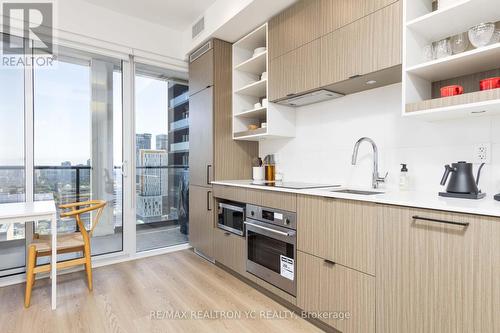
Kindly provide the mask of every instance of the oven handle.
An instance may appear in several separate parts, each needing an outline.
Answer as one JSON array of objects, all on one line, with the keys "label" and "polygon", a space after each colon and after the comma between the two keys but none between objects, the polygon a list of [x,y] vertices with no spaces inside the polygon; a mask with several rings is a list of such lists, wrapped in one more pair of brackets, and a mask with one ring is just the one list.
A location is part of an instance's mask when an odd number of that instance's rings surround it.
[{"label": "oven handle", "polygon": [[245,220],[244,224],[248,225],[264,230],[268,231],[284,236],[288,237],[293,236],[293,235],[287,232],[284,232],[270,228],[259,225],[253,223],[247,222]]}]

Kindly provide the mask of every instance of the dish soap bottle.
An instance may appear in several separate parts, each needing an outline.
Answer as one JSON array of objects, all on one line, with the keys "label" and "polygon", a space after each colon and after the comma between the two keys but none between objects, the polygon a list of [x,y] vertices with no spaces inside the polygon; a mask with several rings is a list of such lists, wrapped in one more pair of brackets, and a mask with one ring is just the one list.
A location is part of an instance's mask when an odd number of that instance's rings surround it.
[{"label": "dish soap bottle", "polygon": [[402,167],[400,172],[399,185],[400,190],[403,191],[409,190],[410,182],[409,176],[408,173],[407,164],[401,164]]}]

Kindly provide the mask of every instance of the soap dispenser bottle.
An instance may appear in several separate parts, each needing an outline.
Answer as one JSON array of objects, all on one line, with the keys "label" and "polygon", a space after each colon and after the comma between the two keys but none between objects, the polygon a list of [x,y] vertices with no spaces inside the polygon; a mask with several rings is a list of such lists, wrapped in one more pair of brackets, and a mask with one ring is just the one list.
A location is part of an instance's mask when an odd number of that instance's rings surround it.
[{"label": "soap dispenser bottle", "polygon": [[401,168],[399,182],[399,186],[400,190],[404,191],[409,190],[410,185],[410,181],[408,171],[407,164],[401,164]]}]

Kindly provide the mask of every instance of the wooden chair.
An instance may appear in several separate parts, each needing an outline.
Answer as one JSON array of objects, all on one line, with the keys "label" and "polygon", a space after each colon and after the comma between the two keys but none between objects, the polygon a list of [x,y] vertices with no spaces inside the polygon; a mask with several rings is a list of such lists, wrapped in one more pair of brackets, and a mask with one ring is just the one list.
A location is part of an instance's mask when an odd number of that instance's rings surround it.
[{"label": "wooden chair", "polygon": [[[66,211],[59,214],[63,218],[75,218],[80,232],[58,235],[57,240],[57,254],[79,252],[83,252],[83,258],[74,259],[57,263],[57,269],[62,269],[80,265],[85,265],[89,290],[92,291],[92,274],[91,255],[90,238],[103,212],[106,202],[101,200],[91,200],[89,201],[60,205],[59,208]],[[39,235],[35,234],[33,241],[29,246],[28,255],[28,261],[26,277],[25,308],[30,306],[31,294],[33,286],[35,282],[35,274],[43,272],[50,272],[52,263],[38,266],[36,264],[38,257],[50,256],[52,251],[50,235]],[[81,217],[82,213],[83,214],[98,210],[91,224],[91,229],[87,231]]]}]

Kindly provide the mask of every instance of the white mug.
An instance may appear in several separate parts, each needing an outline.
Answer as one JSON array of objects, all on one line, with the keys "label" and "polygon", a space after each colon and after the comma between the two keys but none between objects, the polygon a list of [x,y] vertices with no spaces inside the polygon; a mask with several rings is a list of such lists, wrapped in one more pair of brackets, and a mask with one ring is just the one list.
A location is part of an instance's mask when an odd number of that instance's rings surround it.
[{"label": "white mug", "polygon": [[268,105],[268,100],[269,99],[265,98],[263,99],[262,100],[262,107],[267,107]]},{"label": "white mug", "polygon": [[253,167],[253,180],[256,181],[263,181],[265,176],[264,167]]},{"label": "white mug", "polygon": [[268,73],[267,72],[263,72],[261,75],[261,80],[266,80],[268,77]]}]

